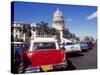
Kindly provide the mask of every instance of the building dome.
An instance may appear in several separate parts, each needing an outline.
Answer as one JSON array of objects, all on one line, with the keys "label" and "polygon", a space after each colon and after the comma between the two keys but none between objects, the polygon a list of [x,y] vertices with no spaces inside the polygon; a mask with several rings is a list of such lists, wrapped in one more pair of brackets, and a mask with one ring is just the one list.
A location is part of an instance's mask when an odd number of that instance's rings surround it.
[{"label": "building dome", "polygon": [[65,21],[63,19],[62,12],[57,8],[56,12],[54,14],[53,18],[53,22],[58,22],[63,21],[61,22]]},{"label": "building dome", "polygon": [[61,11],[57,8],[58,9],[54,12],[53,19],[53,26],[52,27],[58,30],[63,30],[64,28],[64,21],[63,16]]},{"label": "building dome", "polygon": [[62,16],[62,12],[58,10],[60,9],[58,7],[56,11],[54,14],[54,16]]}]

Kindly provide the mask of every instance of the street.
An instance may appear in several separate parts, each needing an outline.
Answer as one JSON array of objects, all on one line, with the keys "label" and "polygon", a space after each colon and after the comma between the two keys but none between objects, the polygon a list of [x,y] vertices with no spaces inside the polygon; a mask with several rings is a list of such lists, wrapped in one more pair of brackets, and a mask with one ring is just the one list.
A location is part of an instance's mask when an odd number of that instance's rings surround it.
[{"label": "street", "polygon": [[69,56],[68,60],[70,60],[75,68],[78,70],[83,69],[93,69],[97,68],[97,49],[96,45],[95,45],[92,50],[88,50],[77,54],[72,54],[74,55]]},{"label": "street", "polygon": [[97,67],[97,45],[95,45],[92,50],[86,50],[82,52],[76,53],[65,54],[68,55],[66,57],[68,64],[67,69],[62,69],[64,68],[55,70],[52,71],[62,71],[75,70],[89,69],[96,69]]}]

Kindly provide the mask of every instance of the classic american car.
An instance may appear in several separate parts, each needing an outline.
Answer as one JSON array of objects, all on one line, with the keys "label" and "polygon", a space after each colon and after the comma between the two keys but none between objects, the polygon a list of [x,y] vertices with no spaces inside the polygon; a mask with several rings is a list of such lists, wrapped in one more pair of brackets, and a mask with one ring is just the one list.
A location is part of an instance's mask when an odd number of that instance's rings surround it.
[{"label": "classic american car", "polygon": [[81,47],[82,51],[90,49],[92,49],[93,45],[92,46],[92,42],[82,41],[78,42],[77,42]]},{"label": "classic american car", "polygon": [[81,52],[81,48],[79,44],[72,42],[65,42],[60,44],[60,48],[64,48],[66,53],[67,51],[68,53],[71,52]]},{"label": "classic american car", "polygon": [[11,72],[14,73],[18,73],[18,70],[20,66],[21,60],[21,55],[24,51],[25,50],[28,48],[28,44],[27,44],[23,42],[11,42],[11,68],[12,66]]},{"label": "classic american car", "polygon": [[93,47],[93,43],[90,41],[85,42],[87,43],[89,51],[90,49],[91,51]]},{"label": "classic american car", "polygon": [[[37,37],[30,41],[30,45],[29,49],[24,52],[23,55],[23,63],[22,61],[23,67],[23,72],[27,73],[30,72],[28,73],[32,72],[47,71],[56,69],[61,68],[65,68],[65,70],[67,66],[67,62],[65,58],[65,54],[64,50],[60,49],[59,50],[59,46],[57,40],[52,37],[51,38],[49,37],[45,37],[47,38],[43,37],[41,38]],[[22,66],[21,69],[18,70],[22,70]]]},{"label": "classic american car", "polygon": [[82,50],[82,51],[91,50],[92,50],[93,46],[93,43],[90,41],[79,41],[81,42],[77,42],[75,43],[79,44]]},{"label": "classic american car", "polygon": [[88,44],[86,42],[82,41],[78,42],[75,43],[79,44],[82,50],[83,51],[88,49]]}]

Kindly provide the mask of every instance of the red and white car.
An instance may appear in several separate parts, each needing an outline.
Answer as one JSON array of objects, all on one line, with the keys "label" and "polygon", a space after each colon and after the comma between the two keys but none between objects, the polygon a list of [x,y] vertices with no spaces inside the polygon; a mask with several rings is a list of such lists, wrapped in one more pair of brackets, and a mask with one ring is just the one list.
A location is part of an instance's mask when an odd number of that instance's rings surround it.
[{"label": "red and white car", "polygon": [[[25,51],[23,55],[23,61],[22,63],[24,67],[23,70],[25,72],[35,72],[39,71],[38,72],[42,70],[42,71],[46,71],[60,68],[66,68],[67,66],[67,62],[65,58],[65,54],[64,50],[60,49],[59,48],[57,40],[54,38],[47,37],[45,38],[46,37],[41,38],[37,37],[38,38],[34,38],[32,41],[31,39],[30,46],[29,50]],[[19,69],[20,70],[23,68]]]}]

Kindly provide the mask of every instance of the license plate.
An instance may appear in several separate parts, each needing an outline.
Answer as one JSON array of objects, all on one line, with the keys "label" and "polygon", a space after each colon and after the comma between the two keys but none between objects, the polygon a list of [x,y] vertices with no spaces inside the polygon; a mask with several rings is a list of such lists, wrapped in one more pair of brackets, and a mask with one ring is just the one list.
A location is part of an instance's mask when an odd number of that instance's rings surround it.
[{"label": "license plate", "polygon": [[46,66],[41,66],[42,70],[46,72],[47,71],[53,69],[52,65],[44,65]]}]

